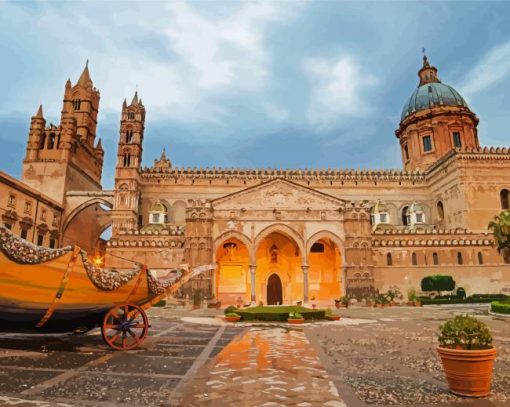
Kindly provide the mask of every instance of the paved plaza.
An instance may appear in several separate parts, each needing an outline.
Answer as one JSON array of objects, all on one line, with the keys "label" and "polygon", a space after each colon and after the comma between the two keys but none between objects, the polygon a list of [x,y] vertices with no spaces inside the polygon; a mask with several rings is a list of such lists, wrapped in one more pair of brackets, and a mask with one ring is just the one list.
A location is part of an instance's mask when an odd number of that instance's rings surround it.
[{"label": "paved plaza", "polygon": [[[313,323],[298,327],[273,323],[227,324],[215,316],[216,310],[189,311],[153,308],[149,313],[151,324],[150,336],[139,350],[128,352],[111,352],[103,342],[98,329],[85,335],[64,335],[32,336],[8,334],[0,334],[0,405],[37,406],[308,406],[354,407],[375,406],[510,406],[510,318],[501,318],[488,315],[485,307],[427,307],[419,308],[397,307],[380,309],[360,308],[342,309],[342,321]],[[490,326],[498,352],[491,396],[482,400],[460,398],[449,393],[435,348],[437,327],[441,322],[457,313],[474,313]]]}]

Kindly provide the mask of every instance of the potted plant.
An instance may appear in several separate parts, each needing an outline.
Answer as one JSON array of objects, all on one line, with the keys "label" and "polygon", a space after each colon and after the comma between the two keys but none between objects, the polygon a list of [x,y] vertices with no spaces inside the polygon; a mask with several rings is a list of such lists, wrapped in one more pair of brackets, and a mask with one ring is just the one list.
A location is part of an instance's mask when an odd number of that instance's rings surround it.
[{"label": "potted plant", "polygon": [[302,306],[302,300],[298,300],[296,303],[297,306],[300,307]]},{"label": "potted plant", "polygon": [[234,312],[230,312],[225,314],[225,320],[228,322],[239,322],[241,318],[242,317],[238,314]]},{"label": "potted plant", "polygon": [[312,304],[312,308],[315,309],[316,309],[316,305],[317,304],[313,303],[316,299],[316,297],[314,296],[311,297]]},{"label": "potted plant", "polygon": [[195,290],[193,294],[193,309],[199,309],[202,301],[202,294],[201,290]]},{"label": "potted plant", "polygon": [[326,319],[330,321],[336,321],[341,319],[340,315],[335,315],[329,307],[325,312]]},{"label": "potted plant", "polygon": [[395,299],[397,295],[397,294],[395,291],[389,290],[388,291],[385,297],[386,297],[390,306],[394,306],[395,304],[394,298]]},{"label": "potted plant", "polygon": [[289,324],[302,324],[304,323],[304,319],[300,313],[298,312],[293,312],[289,313],[289,316],[287,320]]},{"label": "potted plant", "polygon": [[407,305],[410,306],[414,306],[414,303],[417,298],[416,294],[416,290],[414,288],[410,288],[407,292],[407,296],[408,300]]},{"label": "potted plant", "polygon": [[339,298],[340,299],[336,299],[334,300],[335,304],[335,306],[338,310],[340,308],[341,304],[341,299]]},{"label": "potted plant", "polygon": [[437,350],[441,358],[446,376],[452,393],[464,396],[477,397],[482,397],[490,394],[493,366],[496,355],[496,350],[492,345],[492,337],[487,326],[476,318],[466,315],[459,315],[440,326],[439,343]]}]

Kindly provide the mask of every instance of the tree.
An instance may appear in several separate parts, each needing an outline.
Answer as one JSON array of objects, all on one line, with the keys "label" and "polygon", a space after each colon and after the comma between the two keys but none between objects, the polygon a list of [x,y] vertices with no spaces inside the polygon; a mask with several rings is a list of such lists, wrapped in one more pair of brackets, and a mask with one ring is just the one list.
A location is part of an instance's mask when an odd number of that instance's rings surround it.
[{"label": "tree", "polygon": [[510,210],[506,210],[495,216],[494,221],[489,222],[488,228],[492,231],[494,239],[498,252],[503,256],[506,263],[510,263]]},{"label": "tree", "polygon": [[446,275],[434,275],[432,276],[428,276],[423,278],[421,282],[421,289],[426,292],[437,291],[439,296],[441,295],[441,291],[452,291],[455,287],[456,284],[452,276]]}]

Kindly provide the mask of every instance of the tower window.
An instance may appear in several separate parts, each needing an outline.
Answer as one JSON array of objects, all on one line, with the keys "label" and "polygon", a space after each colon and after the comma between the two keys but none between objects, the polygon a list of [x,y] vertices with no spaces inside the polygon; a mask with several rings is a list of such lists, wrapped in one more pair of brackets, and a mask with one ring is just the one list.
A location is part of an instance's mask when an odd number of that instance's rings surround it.
[{"label": "tower window", "polygon": [[417,265],[417,257],[416,253],[413,252],[412,255],[412,265]]},{"label": "tower window", "polygon": [[423,151],[426,152],[432,151],[432,143],[431,136],[425,136],[422,138],[423,144]]},{"label": "tower window", "polygon": [[507,189],[503,189],[502,191],[501,189],[500,195],[501,209],[509,209],[509,190]]},{"label": "tower window", "polygon": [[133,131],[131,130],[127,130],[126,133],[126,143],[131,143],[133,139]]},{"label": "tower window", "polygon": [[457,252],[457,263],[460,265],[464,264],[463,263],[463,257],[461,252]]},{"label": "tower window", "polygon": [[53,149],[55,145],[55,141],[56,137],[54,133],[51,133],[48,140],[48,149]]},{"label": "tower window", "polygon": [[453,132],[453,139],[454,147],[458,148],[462,147],[461,137],[459,132]]},{"label": "tower window", "polygon": [[409,207],[407,206],[406,206],[402,209],[402,213],[401,217],[402,219],[402,223],[405,227],[406,226],[409,224],[408,219],[408,211]]},{"label": "tower window", "polygon": [[481,265],[483,265],[483,256],[482,252],[478,252],[478,263]]},{"label": "tower window", "polygon": [[433,254],[433,263],[434,265],[438,265],[439,264],[439,260],[438,255],[435,251]]},{"label": "tower window", "polygon": [[313,244],[311,248],[311,253],[324,253],[324,245],[321,243],[317,242]]},{"label": "tower window", "polygon": [[76,99],[74,100],[73,101],[73,109],[76,110],[80,110],[81,104],[81,100]]},{"label": "tower window", "polygon": [[392,264],[392,257],[391,253],[387,253],[387,266],[392,266],[393,262]]},{"label": "tower window", "polygon": [[126,167],[130,166],[131,158],[129,153],[125,153],[127,154],[124,154],[123,159],[123,166]]},{"label": "tower window", "polygon": [[128,119],[130,120],[134,120],[135,118],[135,113],[133,112],[129,112],[128,115]]},{"label": "tower window", "polygon": [[45,148],[46,136],[44,133],[41,136],[39,145],[39,149],[43,149]]},{"label": "tower window", "polygon": [[438,220],[441,221],[444,219],[444,207],[442,202],[438,200],[437,205]]},{"label": "tower window", "polygon": [[408,144],[404,145],[404,157],[406,161],[409,160],[409,154],[408,145],[406,145]]}]

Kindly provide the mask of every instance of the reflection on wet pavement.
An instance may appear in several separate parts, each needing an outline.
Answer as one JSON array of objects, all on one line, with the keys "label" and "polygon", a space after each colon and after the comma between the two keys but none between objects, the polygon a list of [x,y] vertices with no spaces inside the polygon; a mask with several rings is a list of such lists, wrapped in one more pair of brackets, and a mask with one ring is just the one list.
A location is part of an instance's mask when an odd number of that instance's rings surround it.
[{"label": "reflection on wet pavement", "polygon": [[286,406],[290,405],[307,406],[345,406],[335,387],[329,378],[317,355],[302,330],[289,330],[282,328],[257,328],[253,327],[239,338],[233,340],[211,363],[203,368],[191,384],[184,405],[215,405],[264,406]]}]

